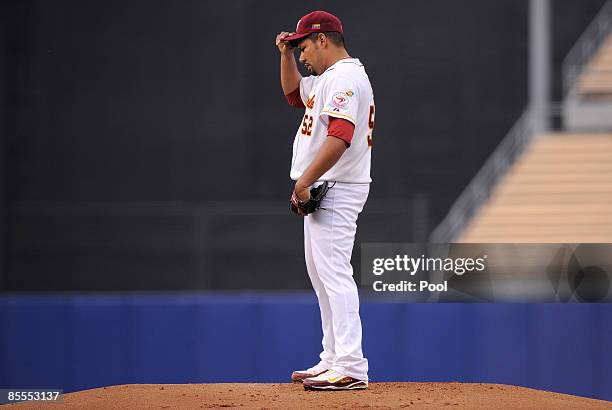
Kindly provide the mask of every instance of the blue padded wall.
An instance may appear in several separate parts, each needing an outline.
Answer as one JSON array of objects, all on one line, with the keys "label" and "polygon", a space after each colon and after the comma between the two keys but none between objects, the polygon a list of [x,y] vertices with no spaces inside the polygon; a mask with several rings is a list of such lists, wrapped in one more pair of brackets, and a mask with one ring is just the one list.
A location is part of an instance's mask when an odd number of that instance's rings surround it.
[{"label": "blue padded wall", "polygon": [[[277,382],[286,382],[292,370],[313,365],[319,352],[321,335],[318,309],[314,295],[307,294],[161,294],[0,296],[0,387],[53,387],[73,391],[102,386],[130,383]],[[361,312],[364,331],[363,347],[370,363],[371,381],[450,381],[503,383],[612,400],[612,304],[382,304],[363,300]]]}]

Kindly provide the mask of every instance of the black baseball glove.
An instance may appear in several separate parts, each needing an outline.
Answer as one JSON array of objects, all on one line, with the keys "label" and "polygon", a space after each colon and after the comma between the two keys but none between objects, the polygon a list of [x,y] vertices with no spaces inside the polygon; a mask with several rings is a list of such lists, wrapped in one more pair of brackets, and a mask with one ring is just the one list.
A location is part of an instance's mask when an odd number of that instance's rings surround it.
[{"label": "black baseball glove", "polygon": [[330,187],[327,180],[320,185],[310,190],[310,199],[304,202],[299,199],[294,191],[291,196],[290,201],[290,207],[291,211],[299,215],[305,216],[312,213],[316,212],[320,207],[322,201],[325,197]]}]

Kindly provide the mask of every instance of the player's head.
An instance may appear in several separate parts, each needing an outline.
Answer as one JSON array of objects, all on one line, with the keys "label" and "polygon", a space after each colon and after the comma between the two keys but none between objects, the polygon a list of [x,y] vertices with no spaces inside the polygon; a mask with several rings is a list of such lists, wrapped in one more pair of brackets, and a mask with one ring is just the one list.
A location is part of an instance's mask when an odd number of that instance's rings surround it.
[{"label": "player's head", "polygon": [[330,55],[334,54],[340,48],[344,49],[344,42],[341,33],[335,32],[328,32],[324,33],[313,33],[303,39],[295,41],[300,53],[299,60],[307,69],[311,74],[319,75],[329,67]]},{"label": "player's head", "polygon": [[314,11],[302,17],[297,23],[296,33],[284,38],[285,41],[289,41],[292,46],[300,49],[300,60],[311,73],[316,74],[321,74],[327,67],[331,56],[345,51],[342,23],[337,17],[330,13],[323,11]]}]

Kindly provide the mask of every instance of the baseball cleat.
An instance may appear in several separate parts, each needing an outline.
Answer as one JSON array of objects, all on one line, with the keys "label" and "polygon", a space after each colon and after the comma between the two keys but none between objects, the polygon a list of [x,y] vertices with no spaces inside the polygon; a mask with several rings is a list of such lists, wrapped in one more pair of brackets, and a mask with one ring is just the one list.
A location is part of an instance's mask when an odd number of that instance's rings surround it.
[{"label": "baseball cleat", "polygon": [[368,382],[343,375],[333,370],[329,370],[317,376],[309,378],[303,380],[303,383],[305,390],[360,390],[368,388]]},{"label": "baseball cleat", "polygon": [[294,382],[301,382],[305,379],[315,377],[327,371],[328,369],[323,367],[319,364],[306,370],[294,371],[291,376],[291,380]]}]

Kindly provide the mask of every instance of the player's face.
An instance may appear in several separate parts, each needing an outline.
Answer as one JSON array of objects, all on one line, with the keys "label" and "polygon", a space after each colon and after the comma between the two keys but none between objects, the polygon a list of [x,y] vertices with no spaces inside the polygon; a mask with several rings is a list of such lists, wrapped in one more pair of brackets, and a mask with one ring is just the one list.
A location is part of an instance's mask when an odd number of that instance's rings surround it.
[{"label": "player's face", "polygon": [[316,75],[320,74],[321,69],[319,59],[319,55],[320,49],[319,45],[315,42],[308,38],[299,43],[298,47],[301,51],[299,60],[303,64],[310,73]]}]

